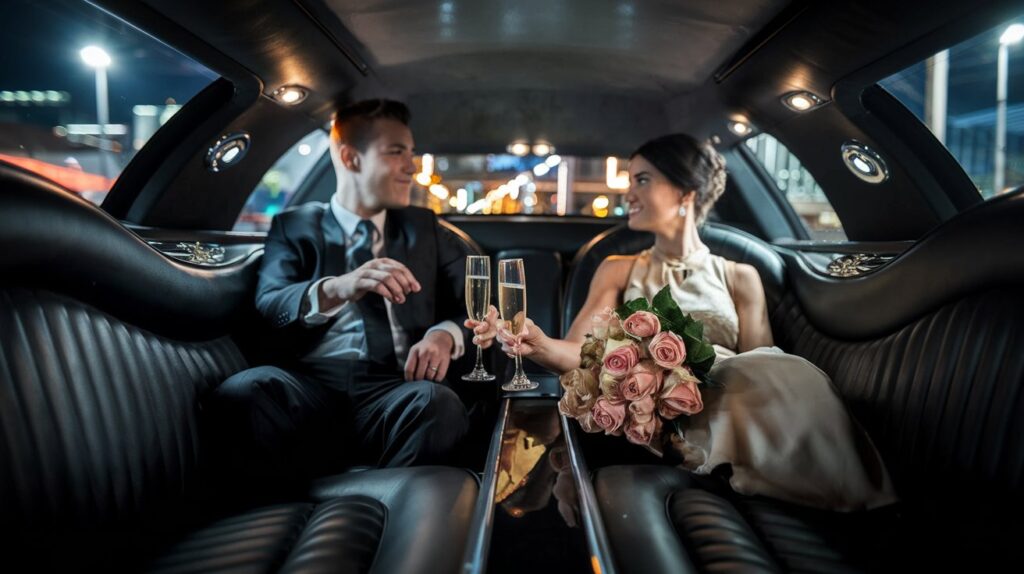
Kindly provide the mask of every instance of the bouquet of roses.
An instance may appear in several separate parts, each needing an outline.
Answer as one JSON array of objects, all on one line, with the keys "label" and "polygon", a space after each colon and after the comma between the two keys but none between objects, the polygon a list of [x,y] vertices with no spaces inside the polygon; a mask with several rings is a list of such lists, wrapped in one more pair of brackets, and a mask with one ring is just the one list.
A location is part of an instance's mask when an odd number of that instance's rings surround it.
[{"label": "bouquet of roses", "polygon": [[626,436],[629,441],[660,452],[665,429],[676,427],[678,416],[698,414],[703,408],[701,386],[712,384],[708,374],[715,359],[715,350],[703,337],[703,324],[682,313],[666,286],[650,301],[640,298],[628,302],[613,311],[609,308],[593,318],[593,326],[582,347],[580,366],[562,375],[560,381],[564,391],[558,407],[564,415],[578,420],[584,431]]}]

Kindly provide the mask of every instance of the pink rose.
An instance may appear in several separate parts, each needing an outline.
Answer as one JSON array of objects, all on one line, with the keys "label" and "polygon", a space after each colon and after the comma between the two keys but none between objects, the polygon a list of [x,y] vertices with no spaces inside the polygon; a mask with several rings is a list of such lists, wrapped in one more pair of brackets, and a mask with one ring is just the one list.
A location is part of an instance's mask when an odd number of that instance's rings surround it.
[{"label": "pink rose", "polygon": [[606,434],[613,435],[621,434],[621,430],[626,417],[626,407],[624,403],[614,403],[604,397],[598,399],[592,411],[594,423],[605,431]]},{"label": "pink rose", "polygon": [[652,313],[644,311],[637,311],[628,317],[623,324],[623,328],[626,333],[637,338],[642,338],[651,337],[658,333],[661,329],[660,320]]},{"label": "pink rose", "polygon": [[651,361],[645,360],[638,364],[626,377],[622,382],[620,386],[622,396],[629,401],[637,401],[652,394],[657,394],[661,388],[663,373],[661,369]]},{"label": "pink rose", "polygon": [[686,358],[686,349],[685,344],[682,339],[675,334],[669,331],[659,332],[649,343],[649,351],[653,360],[662,368],[669,369],[680,366]]},{"label": "pink rose", "polygon": [[633,443],[644,446],[650,445],[652,439],[661,433],[662,422],[661,419],[655,416],[651,416],[647,421],[642,423],[632,420],[626,425],[624,431],[628,440]]},{"label": "pink rose", "polygon": [[618,347],[605,355],[603,359],[604,372],[618,379],[628,374],[639,361],[639,349],[634,344],[630,343]]},{"label": "pink rose", "polygon": [[702,397],[697,385],[699,381],[687,367],[681,367],[673,370],[666,379],[664,388],[657,403],[659,414],[670,421],[682,414],[693,415],[702,411],[703,407]]},{"label": "pink rose", "polygon": [[629,421],[635,423],[644,424],[654,417],[655,409],[655,401],[652,396],[648,396],[639,400],[629,403],[627,408]]}]

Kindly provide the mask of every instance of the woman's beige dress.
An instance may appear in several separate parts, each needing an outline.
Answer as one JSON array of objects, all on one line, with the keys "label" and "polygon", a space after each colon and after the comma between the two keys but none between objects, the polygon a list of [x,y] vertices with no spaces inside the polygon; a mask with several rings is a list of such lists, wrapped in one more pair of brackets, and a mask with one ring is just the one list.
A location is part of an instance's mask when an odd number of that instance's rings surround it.
[{"label": "woman's beige dress", "polygon": [[701,387],[705,410],[684,422],[684,441],[677,446],[684,456],[686,469],[705,475],[721,464],[732,465],[730,485],[738,494],[761,495],[809,506],[846,511],[875,508],[897,501],[887,470],[869,438],[850,416],[827,375],[804,358],[785,353],[776,347],[764,347],[737,354],[738,318],[727,282],[725,259],[710,254],[705,247],[682,259],[673,259],[653,250],[642,252],[635,260],[624,296],[626,301],[639,297],[651,298],[666,284],[682,310],[705,324],[705,335],[719,353],[710,375],[720,388]]}]

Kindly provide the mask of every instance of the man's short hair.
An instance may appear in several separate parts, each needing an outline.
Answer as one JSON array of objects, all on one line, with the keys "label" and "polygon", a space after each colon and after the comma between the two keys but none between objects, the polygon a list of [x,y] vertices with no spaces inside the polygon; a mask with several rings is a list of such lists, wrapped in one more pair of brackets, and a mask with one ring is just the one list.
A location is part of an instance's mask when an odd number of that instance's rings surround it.
[{"label": "man's short hair", "polygon": [[375,121],[384,118],[396,120],[407,126],[410,120],[410,113],[408,107],[403,103],[397,101],[385,99],[369,99],[341,106],[336,111],[333,118],[331,132],[331,138],[336,143],[345,143],[353,146],[363,152],[376,135],[374,128]]}]

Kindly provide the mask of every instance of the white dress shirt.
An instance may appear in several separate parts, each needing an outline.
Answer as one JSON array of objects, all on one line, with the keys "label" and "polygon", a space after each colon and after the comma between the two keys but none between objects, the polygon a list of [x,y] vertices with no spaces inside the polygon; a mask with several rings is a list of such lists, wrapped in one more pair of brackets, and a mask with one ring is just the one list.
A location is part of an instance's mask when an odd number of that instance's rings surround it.
[{"label": "white dress shirt", "polygon": [[[353,302],[346,302],[330,309],[319,309],[319,291],[320,283],[332,277],[324,277],[313,284],[307,294],[309,312],[302,318],[306,325],[320,325],[337,315],[337,319],[321,341],[306,357],[318,359],[328,358],[352,360],[368,360],[368,349],[363,320],[358,305]],[[344,232],[346,252],[352,247],[355,231],[362,218],[341,206],[339,198],[335,194],[330,201],[330,210]],[[408,355],[409,347],[408,335],[396,320],[391,302],[384,299],[394,344],[395,353],[400,366],[404,366]],[[457,359],[464,354],[463,334],[457,324],[450,320],[445,320],[427,331],[443,330],[451,335],[454,343],[451,359]],[[371,248],[374,257],[380,257],[384,247],[383,232],[388,212],[382,211],[369,219],[374,225],[374,236]]]}]

